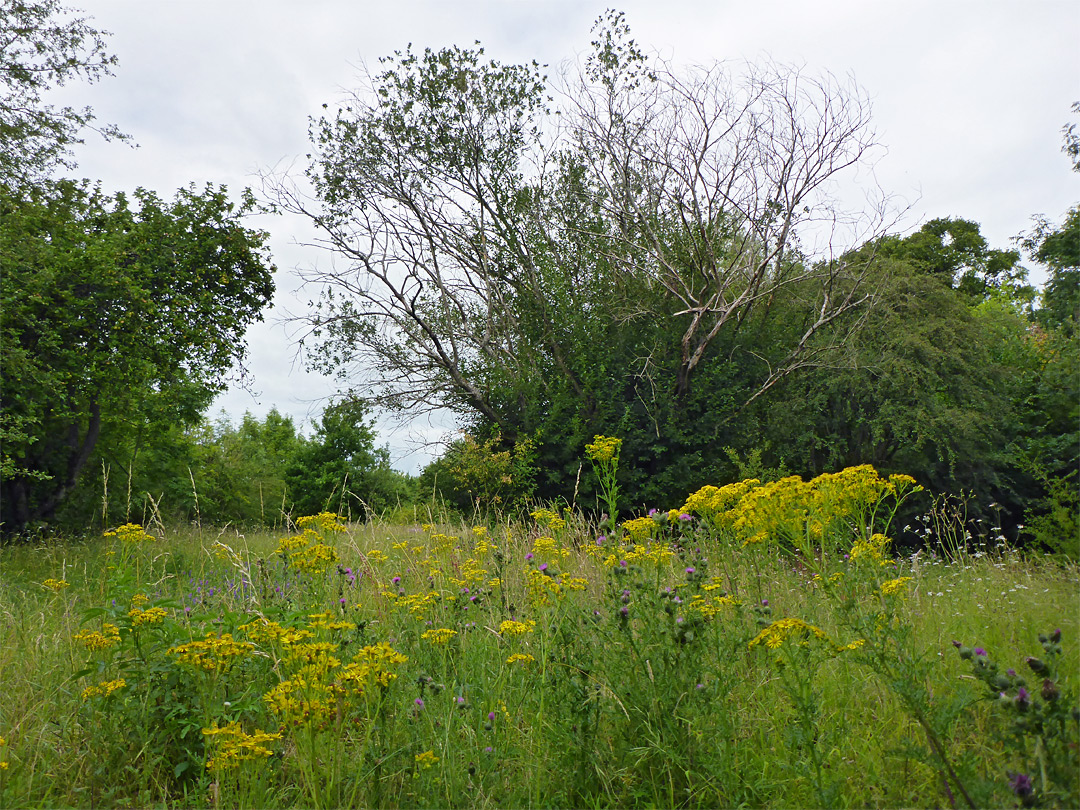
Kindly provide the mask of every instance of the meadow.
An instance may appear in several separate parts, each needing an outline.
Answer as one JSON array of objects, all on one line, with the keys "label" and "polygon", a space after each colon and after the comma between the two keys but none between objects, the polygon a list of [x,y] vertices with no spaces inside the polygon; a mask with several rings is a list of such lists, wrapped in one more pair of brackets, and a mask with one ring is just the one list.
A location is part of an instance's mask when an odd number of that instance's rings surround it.
[{"label": "meadow", "polygon": [[[461,521],[438,513],[422,525],[347,522],[330,512],[304,518],[278,533],[126,524],[94,540],[0,547],[0,803],[4,807],[1080,807],[1077,692],[1080,679],[1080,571],[1072,564],[1017,550],[991,526],[984,541],[930,514],[923,524],[923,547],[902,554],[889,539],[899,505],[921,494],[914,480],[859,467],[805,481],[797,478],[702,488],[673,509],[619,519],[614,488],[604,523],[550,503],[521,520]],[[616,462],[596,444],[593,463]]]}]

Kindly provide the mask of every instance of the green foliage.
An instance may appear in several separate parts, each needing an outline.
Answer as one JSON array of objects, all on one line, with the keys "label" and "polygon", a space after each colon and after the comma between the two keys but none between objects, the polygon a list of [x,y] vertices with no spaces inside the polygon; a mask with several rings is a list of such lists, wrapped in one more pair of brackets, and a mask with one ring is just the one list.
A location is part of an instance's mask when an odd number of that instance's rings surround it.
[{"label": "green foliage", "polygon": [[[312,279],[326,287],[319,311],[309,319],[316,367],[343,377],[376,371],[376,400],[404,409],[451,408],[480,443],[498,433],[509,447],[521,437],[537,438],[537,495],[566,498],[567,480],[580,481],[583,498],[591,501],[599,482],[589,469],[579,475],[582,448],[597,434],[622,435],[624,466],[618,482],[628,504],[676,498],[699,478],[727,467],[708,448],[750,441],[754,425],[741,423],[741,410],[842,341],[869,300],[864,255],[805,257],[798,236],[826,207],[846,221],[819,192],[868,158],[873,140],[860,90],[770,63],[733,76],[720,64],[677,73],[646,57],[620,14],[610,11],[594,27],[593,49],[576,78],[550,88],[537,65],[507,65],[485,59],[481,48],[396,53],[344,107],[313,125],[310,176],[318,199],[300,207],[283,185],[275,201],[312,216],[344,262]],[[873,211],[863,218],[872,234],[877,225]]]},{"label": "green foliage", "polygon": [[0,262],[4,266],[2,349],[5,465],[25,473],[4,478],[2,503],[4,532],[17,532],[34,521],[50,519],[75,486],[102,433],[125,430],[143,436],[162,424],[192,424],[213,395],[224,388],[227,371],[244,359],[244,332],[269,302],[273,289],[272,272],[264,246],[266,235],[243,227],[241,220],[254,204],[249,197],[236,207],[221,188],[181,189],[171,204],[142,189],[135,193],[136,206],[123,194],[110,197],[87,185],[64,181],[20,193],[0,187]]},{"label": "green foliage", "polygon": [[111,74],[117,58],[107,53],[103,32],[92,27],[87,18],[75,16],[76,12],[61,5],[60,0],[5,0],[0,6],[0,73],[4,78],[0,96],[0,185],[26,187],[42,180],[58,167],[73,167],[70,158],[71,146],[82,143],[81,134],[85,129],[93,129],[107,139],[128,139],[114,125],[96,126],[91,108],[56,107],[45,102],[49,90],[76,80],[92,83]]},{"label": "green foliage", "polygon": [[520,511],[531,498],[535,485],[535,442],[527,438],[520,437],[510,446],[497,434],[481,442],[468,433],[452,442],[445,453],[425,470],[421,480],[421,486],[435,488],[442,498],[466,514]]},{"label": "green foliage", "polygon": [[974,676],[984,683],[988,693],[985,700],[991,703],[997,716],[989,732],[1014,753],[1008,769],[998,777],[1002,781],[1008,780],[1009,786],[1023,807],[1043,806],[1052,807],[1074,806],[1080,803],[1080,772],[1077,768],[1077,751],[1080,747],[1080,702],[1074,685],[1067,682],[1061,669],[1062,647],[1062,632],[1061,628],[1038,636],[1043,651],[1040,657],[1028,656],[1021,671],[1033,673],[1034,682],[1029,690],[1025,677],[1012,667],[1003,672],[992,656],[982,647],[971,647],[954,640],[960,658],[970,662]]},{"label": "green foliage", "polygon": [[289,489],[288,501],[294,514],[312,514],[330,509],[361,519],[410,500],[410,487],[405,477],[392,470],[386,448],[377,449],[374,444],[375,434],[369,420],[369,406],[361,399],[347,398],[327,405],[311,437],[300,443],[285,469],[285,481]]}]

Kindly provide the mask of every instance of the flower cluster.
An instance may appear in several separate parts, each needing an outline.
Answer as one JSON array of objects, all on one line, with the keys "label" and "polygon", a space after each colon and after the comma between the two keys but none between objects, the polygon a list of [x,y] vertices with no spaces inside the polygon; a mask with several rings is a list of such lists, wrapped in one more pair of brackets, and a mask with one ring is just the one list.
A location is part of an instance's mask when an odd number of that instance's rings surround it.
[{"label": "flower cluster", "polygon": [[81,642],[88,650],[95,651],[111,648],[119,643],[120,639],[119,628],[114,624],[104,623],[101,631],[89,630],[82,631],[74,636],[74,640]]},{"label": "flower cluster", "polygon": [[96,696],[107,696],[113,693],[113,692],[126,686],[126,681],[122,678],[112,680],[89,686],[83,690],[81,696],[84,701]]},{"label": "flower cluster", "polygon": [[881,583],[880,589],[882,594],[886,596],[902,593],[907,582],[911,581],[913,577],[901,577]]},{"label": "flower cluster", "polygon": [[58,592],[70,586],[66,580],[59,580],[51,578],[47,578],[41,584],[42,586],[54,592]]},{"label": "flower cluster", "polygon": [[773,622],[763,629],[754,639],[750,641],[748,647],[752,648],[761,644],[770,649],[779,648],[788,638],[792,638],[802,645],[808,644],[810,639],[814,638],[828,642],[828,636],[824,631],[795,617],[788,617]]},{"label": "flower cluster", "polygon": [[197,669],[209,672],[217,671],[222,672],[230,668],[234,661],[251,653],[254,649],[254,645],[248,642],[236,642],[230,633],[225,633],[218,637],[211,630],[204,640],[191,642],[173,647],[167,651],[171,654],[176,655],[179,662]]},{"label": "flower cluster", "polygon": [[146,533],[141,525],[128,523],[121,526],[114,530],[104,532],[105,537],[115,537],[120,540],[123,544],[136,546],[156,540],[152,535]]},{"label": "flower cluster", "polygon": [[452,638],[458,634],[457,631],[446,628],[439,628],[426,631],[421,635],[422,639],[430,641],[436,644],[446,644]]},{"label": "flower cluster", "polygon": [[619,438],[596,435],[593,442],[585,446],[586,456],[592,461],[600,463],[617,462],[621,448],[622,440]]},{"label": "flower cluster", "polygon": [[537,509],[529,514],[539,524],[551,531],[559,531],[567,527],[567,521],[561,517],[558,513],[547,509]]},{"label": "flower cluster", "polygon": [[206,742],[216,749],[215,755],[207,760],[206,769],[218,772],[235,768],[243,761],[269,758],[273,753],[265,744],[281,739],[281,733],[271,733],[257,730],[251,734],[244,733],[238,722],[229,722],[223,727],[218,727],[216,720],[211,727],[202,729],[202,733],[208,738]]},{"label": "flower cluster", "polygon": [[499,633],[505,636],[515,636],[522,635],[533,632],[536,625],[535,621],[530,620],[526,622],[521,622],[513,620],[505,620],[500,624]]},{"label": "flower cluster", "polygon": [[167,609],[160,607],[152,607],[146,610],[141,609],[136,607],[131,609],[128,614],[132,621],[132,626],[139,626],[151,624],[161,624],[168,615]]},{"label": "flower cluster", "polygon": [[313,516],[305,516],[298,518],[296,526],[302,530],[307,530],[312,529],[325,534],[339,533],[347,531],[344,522],[345,518],[332,512],[323,512]]}]

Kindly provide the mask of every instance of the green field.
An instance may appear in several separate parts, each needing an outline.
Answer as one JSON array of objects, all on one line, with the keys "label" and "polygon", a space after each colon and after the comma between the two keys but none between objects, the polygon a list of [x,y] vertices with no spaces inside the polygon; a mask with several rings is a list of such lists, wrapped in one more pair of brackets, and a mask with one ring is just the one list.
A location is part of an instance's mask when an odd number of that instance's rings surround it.
[{"label": "green field", "polygon": [[615,533],[576,514],[540,510],[522,523],[344,524],[325,514],[281,534],[129,526],[100,539],[0,548],[0,738],[0,804],[5,807],[338,807],[813,807],[1078,806],[1076,703],[1080,667],[1080,580],[1076,566],[999,547],[985,550],[930,537],[919,553],[899,554],[879,534],[900,494],[878,478],[861,491],[842,472],[837,487],[779,482],[753,504],[744,490],[704,490],[672,513],[626,520]]}]

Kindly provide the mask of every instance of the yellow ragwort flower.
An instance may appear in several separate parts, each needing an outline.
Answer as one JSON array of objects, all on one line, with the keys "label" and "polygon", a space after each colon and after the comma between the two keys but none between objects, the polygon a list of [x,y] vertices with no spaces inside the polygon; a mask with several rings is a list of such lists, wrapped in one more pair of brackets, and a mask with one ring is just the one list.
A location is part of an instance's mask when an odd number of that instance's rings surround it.
[{"label": "yellow ragwort flower", "polygon": [[415,755],[415,761],[421,768],[426,770],[430,768],[439,761],[439,757],[435,755],[432,749]]},{"label": "yellow ragwort flower", "polygon": [[535,621],[520,622],[512,620],[506,620],[501,623],[499,631],[501,635],[509,635],[511,636],[522,635],[533,632],[536,625]]},{"label": "yellow ragwort flower", "polygon": [[120,639],[119,629],[116,625],[105,623],[101,631],[87,630],[82,631],[74,636],[74,640],[81,642],[86,648],[92,651],[96,651],[110,648],[118,644]]},{"label": "yellow ragwort flower", "polygon": [[132,608],[127,615],[132,619],[133,626],[140,626],[150,624],[158,624],[162,623],[168,614],[165,608],[159,607],[152,607],[144,611],[139,608]]},{"label": "yellow ragwort flower", "polygon": [[452,638],[458,634],[456,630],[445,628],[426,630],[421,636],[421,638],[437,644],[445,644]]},{"label": "yellow ragwort flower", "polygon": [[886,596],[898,593],[902,593],[907,582],[911,581],[913,577],[902,577],[881,583],[881,593]]},{"label": "yellow ragwort flower", "polygon": [[609,462],[618,458],[621,448],[622,439],[613,437],[607,437],[600,435],[596,435],[593,442],[585,447],[586,455],[590,460],[601,463]]},{"label": "yellow ragwort flower", "polygon": [[51,578],[47,578],[41,583],[43,587],[53,591],[58,592],[70,586],[66,580],[59,580]]},{"label": "yellow ragwort flower", "polygon": [[789,617],[775,621],[761,631],[754,639],[749,642],[748,649],[763,643],[768,649],[775,649],[780,647],[786,639],[793,638],[803,644],[808,642],[812,638],[828,641],[828,636],[820,629],[794,617]]}]

